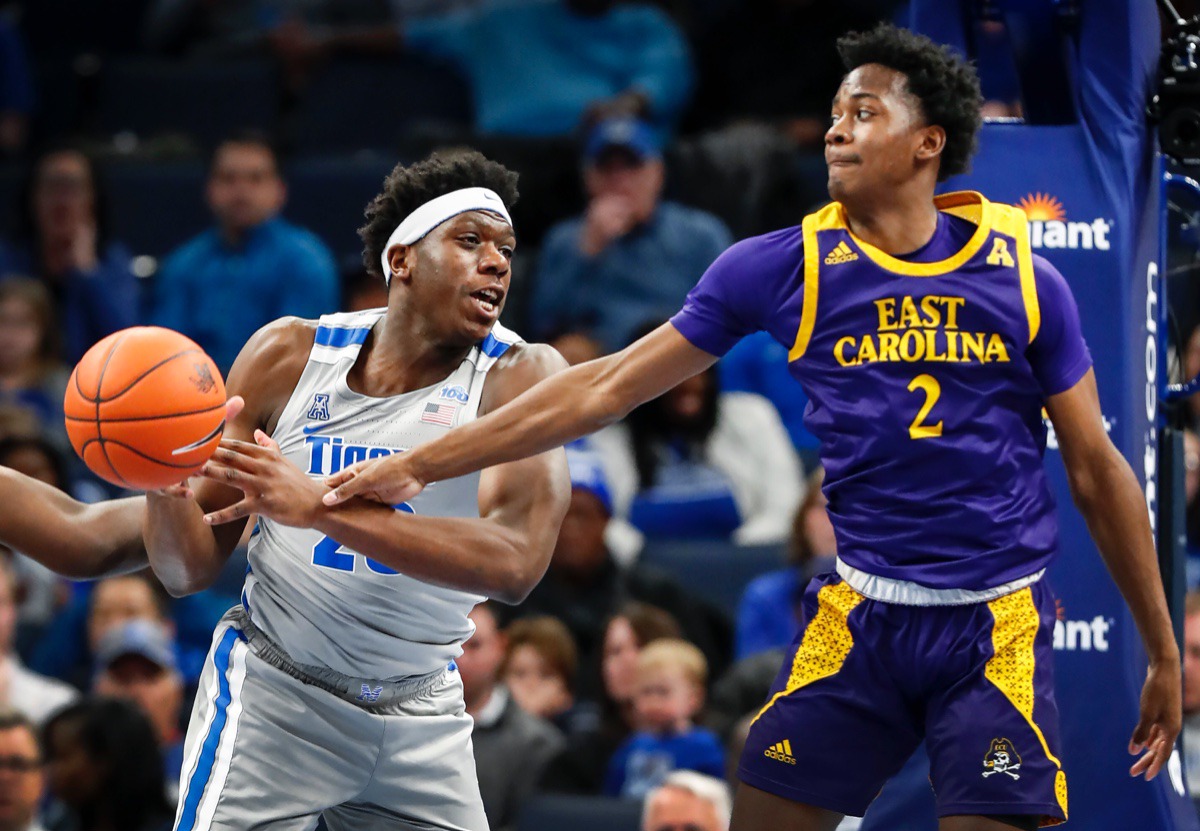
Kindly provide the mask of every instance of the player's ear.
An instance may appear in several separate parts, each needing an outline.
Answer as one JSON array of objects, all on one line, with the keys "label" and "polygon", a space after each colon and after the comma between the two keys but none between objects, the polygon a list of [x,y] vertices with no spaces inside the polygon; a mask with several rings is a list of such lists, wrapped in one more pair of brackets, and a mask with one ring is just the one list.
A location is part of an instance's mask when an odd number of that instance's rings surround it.
[{"label": "player's ear", "polygon": [[410,269],[411,247],[406,245],[396,244],[388,249],[388,261],[391,268],[393,279],[407,280],[410,275]]},{"label": "player's ear", "polygon": [[946,133],[943,127],[936,125],[930,125],[920,129],[916,153],[917,160],[924,162],[931,161],[939,157],[943,150],[946,142]]}]

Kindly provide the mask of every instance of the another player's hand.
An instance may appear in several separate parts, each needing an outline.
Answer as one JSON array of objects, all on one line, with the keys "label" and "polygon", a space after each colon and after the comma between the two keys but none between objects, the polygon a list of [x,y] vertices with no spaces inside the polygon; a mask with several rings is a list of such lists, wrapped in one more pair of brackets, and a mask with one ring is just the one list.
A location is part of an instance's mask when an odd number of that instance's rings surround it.
[{"label": "another player's hand", "polygon": [[200,471],[201,475],[216,482],[243,490],[244,498],[229,507],[204,515],[205,522],[211,525],[223,524],[255,514],[289,526],[304,528],[311,527],[322,508],[321,499],[325,489],[284,458],[276,442],[259,429],[254,432],[255,443],[229,439],[223,440],[211,459]]},{"label": "another player's hand", "polygon": [[[178,499],[195,499],[194,490],[190,487],[189,480],[185,479],[180,483],[164,488],[148,492],[151,496],[162,497],[168,497]],[[245,407],[244,399],[240,396],[236,395],[227,400],[225,407],[225,419],[226,425],[237,417]]]},{"label": "another player's hand", "polygon": [[324,504],[328,506],[336,505],[353,497],[359,497],[389,505],[395,505],[413,498],[423,490],[425,483],[416,478],[409,463],[412,455],[405,453],[398,453],[386,457],[359,462],[325,479],[325,485],[334,489],[323,496]]},{"label": "another player's hand", "polygon": [[1167,763],[1173,751],[1182,723],[1181,690],[1182,686],[1180,664],[1177,657],[1151,663],[1141,695],[1139,722],[1133,733],[1129,748],[1130,755],[1136,755],[1145,751],[1130,769],[1130,775],[1136,777],[1144,774],[1147,780],[1152,780]]}]

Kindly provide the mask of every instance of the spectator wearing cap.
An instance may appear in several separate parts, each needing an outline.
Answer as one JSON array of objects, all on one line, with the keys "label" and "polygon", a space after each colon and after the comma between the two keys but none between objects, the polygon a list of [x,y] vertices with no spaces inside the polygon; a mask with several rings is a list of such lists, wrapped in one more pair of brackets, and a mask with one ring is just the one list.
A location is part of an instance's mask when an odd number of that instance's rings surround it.
[{"label": "spectator wearing cap", "polygon": [[[624,603],[633,600],[653,605],[669,613],[678,621],[686,638],[701,648],[710,664],[719,669],[727,665],[731,649],[731,626],[722,613],[687,592],[671,576],[652,567],[635,564],[621,568],[611,555],[604,536],[613,512],[612,498],[600,456],[584,446],[572,445],[567,451],[572,487],[571,502],[563,522],[546,576],[523,603],[512,610],[513,616],[550,615],[564,622],[578,645],[581,668],[598,668],[606,623]],[[587,697],[596,694],[600,679],[587,672],[579,680],[580,696]]]},{"label": "spectator wearing cap", "polygon": [[156,280],[153,322],[186,334],[204,348],[222,370],[226,372],[249,337],[268,322],[287,315],[311,319],[338,309],[339,280],[331,251],[313,234],[281,218],[287,192],[274,147],[266,137],[247,131],[220,142],[213,155],[207,185],[207,201],[218,223],[169,254]]},{"label": "spectator wearing cap", "polygon": [[584,215],[561,222],[549,231],[541,254],[532,307],[532,321],[540,336],[571,332],[585,332],[610,353],[624,347],[646,319],[668,317],[677,311],[700,276],[733,239],[725,225],[712,214],[662,199],[665,171],[660,140],[650,125],[637,119],[621,118],[602,121],[590,133],[584,151],[583,179],[589,202]]},{"label": "spectator wearing cap", "polygon": [[669,774],[660,785],[647,795],[644,805],[640,831],[729,831],[732,811],[732,801],[728,786],[723,780],[691,770],[677,770]]},{"label": "spectator wearing cap", "polygon": [[165,627],[151,620],[139,619],[119,624],[102,637],[96,654],[96,673],[93,690],[98,695],[127,700],[137,706],[152,724],[163,756],[165,782],[170,796],[177,794],[183,759],[183,737],[180,724],[184,693],[183,678],[179,672],[174,641]]},{"label": "spectator wearing cap", "polygon": [[45,790],[45,775],[37,728],[24,714],[11,710],[2,710],[0,714],[0,831],[44,831],[36,818]]}]

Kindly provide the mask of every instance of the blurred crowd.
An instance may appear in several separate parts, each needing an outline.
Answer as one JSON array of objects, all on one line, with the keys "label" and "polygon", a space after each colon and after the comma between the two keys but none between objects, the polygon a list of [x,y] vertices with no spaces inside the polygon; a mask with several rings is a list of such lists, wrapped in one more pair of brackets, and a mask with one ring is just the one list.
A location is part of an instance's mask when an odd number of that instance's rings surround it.
[{"label": "blurred crowd", "polygon": [[[0,5],[0,197],[12,208],[0,230],[0,462],[88,501],[118,495],[74,458],[63,426],[62,399],[70,368],[95,341],[123,327],[151,323],[185,332],[227,371],[245,340],[268,320],[385,305],[385,287],[365,277],[353,232],[388,169],[438,148],[473,145],[520,172],[523,196],[514,213],[520,244],[505,322],[528,338],[549,341],[572,363],[617,350],[672,315],[703,272],[734,239],[792,224],[825,197],[821,149],[830,100],[841,74],[835,37],[893,16],[899,3],[886,0],[646,0],[32,0]],[[808,577],[829,567],[837,548],[825,508],[815,443],[801,421],[807,400],[788,375],[786,348],[763,334],[746,340],[716,366],[568,450],[573,494],[547,576],[521,606],[481,605],[471,614],[477,629],[459,660],[485,806],[493,829],[516,828],[536,792],[643,799],[642,829],[728,830],[730,765],[797,629],[797,604]],[[216,588],[172,600],[148,572],[79,585],[58,578],[14,551],[0,559],[0,829],[168,829],[183,758],[182,733],[215,623],[238,598],[246,559],[234,557]],[[1020,107],[999,24],[982,23],[978,41],[990,116],[1019,115]],[[1188,438],[1189,503],[1200,485],[1200,441]]]}]

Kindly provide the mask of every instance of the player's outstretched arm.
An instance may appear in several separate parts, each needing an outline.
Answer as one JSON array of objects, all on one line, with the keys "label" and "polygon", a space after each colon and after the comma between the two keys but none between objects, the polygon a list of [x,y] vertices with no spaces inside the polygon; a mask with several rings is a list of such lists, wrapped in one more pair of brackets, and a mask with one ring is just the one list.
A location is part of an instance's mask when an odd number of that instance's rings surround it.
[{"label": "player's outstretched arm", "polygon": [[449,431],[444,437],[406,453],[355,465],[326,480],[335,489],[325,500],[330,506],[359,495],[388,505],[410,499],[427,484],[534,455],[562,445],[623,418],[631,409],[661,394],[711,366],[717,358],[691,344],[669,322],[618,353],[576,366],[545,380],[497,410],[465,426]]},{"label": "player's outstretched arm", "polygon": [[1180,658],[1168,612],[1144,499],[1135,475],[1104,430],[1094,374],[1091,370],[1073,388],[1048,398],[1047,405],[1067,471],[1072,493],[1107,566],[1132,613],[1149,658],[1148,675],[1142,691],[1139,720],[1129,746],[1131,755],[1146,751],[1131,768],[1131,775],[1153,779],[1169,759],[1182,724]]},{"label": "player's outstretched arm", "polygon": [[[216,528],[204,522],[204,514],[236,503],[243,496],[239,490],[208,479],[195,480],[193,498],[181,498],[178,493],[148,493],[143,532],[149,561],[160,581],[174,597],[203,590],[211,585],[238,543],[247,518]],[[227,439],[252,441],[255,429],[271,429],[298,380],[313,342],[314,326],[292,317],[271,323],[253,335],[242,350],[229,373],[226,388],[231,398],[241,396],[245,406],[235,417],[228,419],[224,434]]]},{"label": "player's outstretched arm", "polygon": [[93,579],[140,569],[147,564],[141,529],[145,500],[139,497],[108,501],[91,505],[79,502],[58,489],[7,468],[0,467],[0,543],[27,555],[58,574],[74,579]]}]

